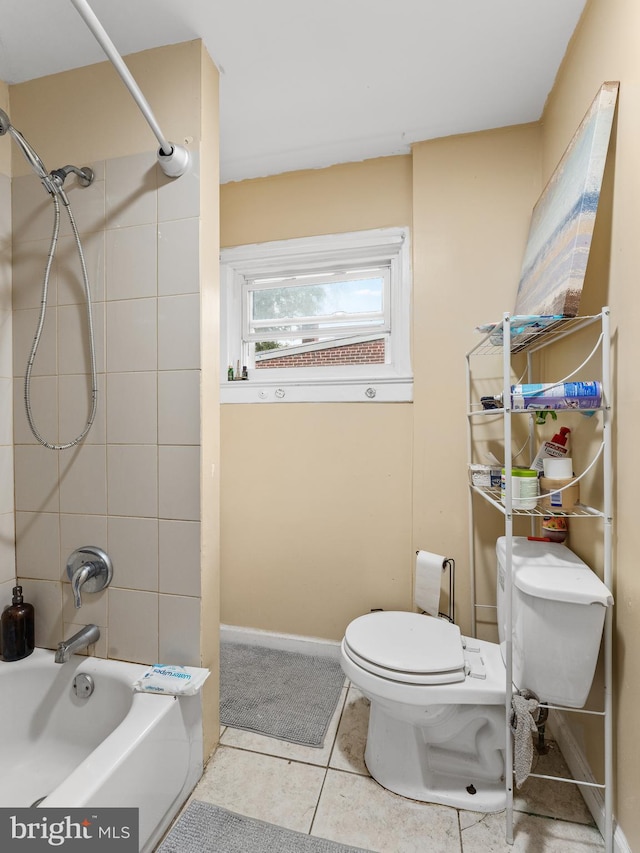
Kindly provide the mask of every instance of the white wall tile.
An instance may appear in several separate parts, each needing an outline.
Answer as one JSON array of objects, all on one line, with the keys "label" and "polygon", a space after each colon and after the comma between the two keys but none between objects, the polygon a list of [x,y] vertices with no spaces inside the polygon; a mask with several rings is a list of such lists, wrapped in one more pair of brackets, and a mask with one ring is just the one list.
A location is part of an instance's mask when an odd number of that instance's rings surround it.
[{"label": "white wall tile", "polygon": [[[58,442],[58,378],[54,376],[32,376],[30,382],[30,396],[32,417],[39,434],[50,442]],[[14,440],[16,444],[36,444],[36,440],[29,427],[25,411],[24,396],[24,377],[18,377],[13,380],[13,412]]]},{"label": "white wall tile", "polygon": [[[86,304],[84,284],[76,242],[72,235],[59,238],[55,264],[57,273],[58,295],[57,304]],[[82,235],[81,242],[92,302],[100,302],[105,300],[105,239],[104,230]]]},{"label": "white wall tile", "polygon": [[13,380],[8,377],[0,377],[0,445],[11,445],[13,441],[12,414],[13,414]]},{"label": "white wall tile", "polygon": [[106,185],[106,225],[108,229],[125,227],[156,222],[157,212],[157,171],[155,154],[149,152],[125,157],[109,159],[106,163],[105,181]]},{"label": "white wall tile", "polygon": [[81,590],[81,608],[75,608],[75,602],[70,581],[62,584],[62,607],[63,621],[80,623],[80,625],[95,624],[102,627],[106,627],[108,622],[108,588],[94,593]]},{"label": "white wall tile", "polygon": [[189,148],[190,158],[190,169],[178,179],[167,178],[157,166],[158,184],[158,222],[196,217],[200,214],[200,191],[199,152]]},{"label": "white wall tile", "polygon": [[110,444],[156,444],[158,435],[157,372],[131,372],[129,373],[109,373],[107,380],[107,439]]},{"label": "white wall tile", "polygon": [[13,359],[14,335],[11,310],[0,310],[0,374],[5,377],[12,375],[13,367]]},{"label": "white wall tile", "polygon": [[[11,484],[13,481],[13,457],[12,446],[0,446],[0,483],[5,484]],[[10,488],[3,488],[0,492],[0,514],[11,513],[14,509],[14,501],[13,490]]]},{"label": "white wall tile", "polygon": [[125,228],[113,229],[106,232],[106,296],[108,300],[120,300],[156,296],[158,275],[157,232],[155,224],[148,224]]},{"label": "white wall tile", "polygon": [[158,450],[159,470],[159,482],[158,509],[160,518],[197,521],[200,517],[200,447],[172,446],[160,446]]},{"label": "white wall tile", "polygon": [[158,299],[158,370],[169,370],[198,369],[200,365],[200,307],[199,294],[170,297],[162,297]]},{"label": "white wall tile", "polygon": [[200,273],[199,268],[199,218],[176,220],[161,223],[158,227],[158,295],[165,296],[199,292]]},{"label": "white wall tile", "polygon": [[57,512],[59,508],[58,483],[58,454],[38,445],[33,446],[19,445],[14,448],[16,510],[21,510],[35,512]]},{"label": "white wall tile", "polygon": [[2,582],[0,580],[0,611],[12,603],[12,590],[16,583],[15,576],[13,579]]},{"label": "white wall tile", "polygon": [[[44,274],[51,241],[50,236],[44,239],[25,242],[14,242],[12,256],[12,277],[13,285],[12,302],[14,310],[30,308],[39,308],[41,302]],[[50,273],[48,285],[48,304],[57,305],[57,265],[54,260]]]},{"label": "white wall tile", "polygon": [[190,371],[163,371],[158,373],[158,443],[180,445],[178,444],[198,445],[200,441],[200,370]]},{"label": "white wall tile", "polygon": [[159,519],[159,592],[193,596],[199,596],[201,591],[200,576],[200,522]]},{"label": "white wall tile", "polygon": [[115,515],[137,517],[157,517],[158,509],[158,466],[156,445],[109,445],[107,451],[108,491],[108,515]]},{"label": "white wall tile", "polygon": [[[90,374],[91,364],[89,354],[89,341],[86,303],[81,304],[60,306],[57,310],[58,359],[58,370],[60,374]],[[92,321],[94,336],[94,345],[97,373],[103,373],[105,368],[105,348],[104,327],[105,307],[104,303],[97,303],[92,306]]]},{"label": "white wall tile", "polygon": [[159,595],[159,658],[162,663],[185,666],[200,666],[200,599],[173,595]]},{"label": "white wall tile", "polygon": [[51,198],[33,174],[15,177],[12,181],[12,229],[14,242],[19,242],[51,238],[53,215],[54,208]]},{"label": "white wall tile", "polygon": [[64,514],[60,513],[60,578],[67,579],[66,564],[71,554],[77,549],[88,545],[97,546],[108,553],[107,526],[107,516],[76,514]]},{"label": "white wall tile", "polygon": [[[14,520],[13,512],[0,515],[0,585],[4,582],[10,581],[14,583],[16,574],[15,563]],[[3,606],[0,598],[0,611]]]},{"label": "white wall tile", "polygon": [[60,512],[103,515],[107,512],[107,481],[106,450],[104,445],[92,445],[84,444],[66,452],[60,462]]},{"label": "white wall tile", "polygon": [[0,174],[0,199],[2,200],[0,204],[0,240],[4,240],[11,237],[11,180],[8,175]]},{"label": "white wall tile", "polygon": [[158,591],[158,520],[154,518],[132,518],[111,516],[108,520],[108,530],[109,554],[114,564],[114,583],[122,588],[152,591]]},{"label": "white wall tile", "polygon": [[[75,223],[81,237],[91,232],[95,232],[104,228],[105,216],[105,182],[100,180],[94,180],[90,186],[82,187],[75,179],[68,181],[65,185]],[[73,234],[67,210],[61,204],[60,231],[61,236]]]},{"label": "white wall tile", "polygon": [[[39,314],[39,309],[27,309],[14,312],[13,317],[13,364],[14,376],[24,376],[26,366],[31,350],[36,330],[38,326]],[[57,319],[57,308],[53,305],[48,308],[32,371],[32,375],[54,375],[57,370],[57,343],[56,339]]]},{"label": "white wall tile", "polygon": [[106,326],[107,357],[107,372],[149,371],[157,369],[157,304],[154,298],[117,301],[107,303]]},{"label": "white wall tile", "polygon": [[18,577],[18,582],[23,588],[24,601],[33,605],[35,613],[35,640],[36,646],[46,648],[55,649],[62,638],[62,584],[58,582]]},{"label": "white wall tile", "polygon": [[55,513],[39,513],[17,512],[15,521],[16,531],[16,558],[17,574],[23,577],[56,581],[61,580],[59,557],[59,515]]},{"label": "white wall tile", "polygon": [[108,657],[149,664],[158,663],[158,595],[154,593],[113,588],[109,592],[108,637]]},{"label": "white wall tile", "polygon": [[[73,375],[61,375],[58,380],[59,430],[60,443],[65,443],[73,440],[84,431],[91,409],[92,397],[90,383],[90,375],[77,374]],[[104,444],[106,440],[106,396],[105,391],[106,379],[104,374],[97,374],[97,386],[98,390],[96,411],[93,424],[83,441],[84,444]]]}]

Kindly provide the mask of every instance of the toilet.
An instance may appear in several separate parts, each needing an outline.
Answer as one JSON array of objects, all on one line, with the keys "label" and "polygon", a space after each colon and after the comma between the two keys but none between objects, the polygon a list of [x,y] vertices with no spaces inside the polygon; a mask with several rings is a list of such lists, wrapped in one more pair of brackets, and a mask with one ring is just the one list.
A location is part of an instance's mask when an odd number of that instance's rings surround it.
[{"label": "toilet", "polygon": [[[368,771],[384,788],[411,799],[483,812],[501,811],[506,805],[505,783],[506,697],[504,586],[506,555],[506,537],[497,539],[497,605],[499,644],[463,637],[456,625],[439,618],[410,612],[380,611],[360,616],[348,625],[341,646],[341,666],[347,677],[371,702],[365,757]],[[614,603],[611,594],[593,571],[563,544],[512,537],[512,657],[514,690],[529,689],[544,703],[581,708],[587,699],[598,656],[606,608]]]}]

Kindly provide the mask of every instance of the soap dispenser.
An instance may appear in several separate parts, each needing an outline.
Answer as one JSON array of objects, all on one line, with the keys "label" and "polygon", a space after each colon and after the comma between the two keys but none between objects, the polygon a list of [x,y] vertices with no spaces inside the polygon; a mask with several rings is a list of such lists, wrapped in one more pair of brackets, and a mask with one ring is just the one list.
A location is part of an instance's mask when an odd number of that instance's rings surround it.
[{"label": "soap dispenser", "polygon": [[34,636],[34,610],[33,605],[23,602],[22,586],[14,586],[12,604],[4,609],[0,618],[0,627],[2,642],[2,656],[5,661],[15,661],[26,657],[32,653],[35,647]]}]

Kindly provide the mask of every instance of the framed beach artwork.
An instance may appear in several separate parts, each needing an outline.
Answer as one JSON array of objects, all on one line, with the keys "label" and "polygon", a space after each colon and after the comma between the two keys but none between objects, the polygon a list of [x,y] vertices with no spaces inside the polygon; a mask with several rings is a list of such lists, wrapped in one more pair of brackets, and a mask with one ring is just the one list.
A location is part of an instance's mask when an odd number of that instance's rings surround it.
[{"label": "framed beach artwork", "polygon": [[601,87],[533,210],[516,300],[514,315],[541,315],[557,317],[577,317],[589,254],[609,144],[619,86],[618,82],[606,82]]}]

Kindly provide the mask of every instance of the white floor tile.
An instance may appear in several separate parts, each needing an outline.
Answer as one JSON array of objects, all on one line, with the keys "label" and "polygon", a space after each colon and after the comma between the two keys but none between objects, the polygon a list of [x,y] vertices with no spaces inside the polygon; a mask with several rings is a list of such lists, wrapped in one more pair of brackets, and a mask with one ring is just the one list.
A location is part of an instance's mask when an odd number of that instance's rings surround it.
[{"label": "white floor tile", "polygon": [[356,687],[350,685],[337,736],[329,764],[333,768],[357,773],[363,775],[369,775],[364,760],[364,756],[368,727],[370,702]]},{"label": "white floor tile", "polygon": [[[593,820],[577,785],[564,782],[556,782],[529,777],[520,789],[514,791],[514,808],[518,811],[536,815],[552,817],[584,824],[593,824]],[[533,772],[546,775],[570,777],[571,774],[555,742],[548,742],[549,751],[546,755],[534,756]]]},{"label": "white floor tile", "polygon": [[398,796],[387,791],[370,778],[329,769],[310,834],[380,853],[449,853],[460,853],[461,847],[457,813],[455,809],[442,806],[418,803]]},{"label": "white floor tile", "polygon": [[489,815],[466,812],[461,814],[462,853],[597,853],[604,850],[604,843],[597,829],[580,824],[517,813],[514,814],[514,842],[512,846],[505,842],[505,812]]},{"label": "white floor tile", "polygon": [[220,746],[209,763],[191,798],[212,803],[247,816],[259,819],[301,832],[309,832],[325,773],[323,768],[232,748]]}]

